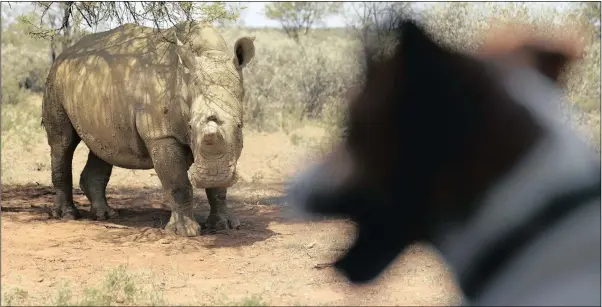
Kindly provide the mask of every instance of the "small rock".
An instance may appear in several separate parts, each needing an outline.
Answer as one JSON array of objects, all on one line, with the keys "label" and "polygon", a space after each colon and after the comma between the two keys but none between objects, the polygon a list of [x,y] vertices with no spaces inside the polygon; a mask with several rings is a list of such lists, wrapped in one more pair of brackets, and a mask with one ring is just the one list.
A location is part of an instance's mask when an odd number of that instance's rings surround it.
[{"label": "small rock", "polygon": [[163,239],[158,240],[158,243],[163,244],[170,244],[171,242],[170,240],[166,238],[161,238]]},{"label": "small rock", "polygon": [[44,281],[44,277],[41,277],[36,280],[38,282],[43,282]]},{"label": "small rock", "polygon": [[309,249],[313,248],[315,246],[316,242],[313,242],[309,244],[305,247],[307,247]]}]

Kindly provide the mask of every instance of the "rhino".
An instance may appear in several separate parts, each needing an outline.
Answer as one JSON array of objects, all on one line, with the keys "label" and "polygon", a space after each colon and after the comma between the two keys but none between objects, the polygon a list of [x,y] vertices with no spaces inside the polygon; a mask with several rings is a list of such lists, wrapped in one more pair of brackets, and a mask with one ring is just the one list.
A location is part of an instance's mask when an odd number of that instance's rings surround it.
[{"label": "rhino", "polygon": [[238,228],[240,223],[227,207],[227,189],[237,181],[236,167],[243,147],[243,70],[255,56],[254,37],[241,37],[234,43],[233,54],[222,37],[210,24],[192,21],[180,23],[168,29],[159,29],[131,24],[126,24],[108,31],[87,35],[58,56],[47,77],[42,106],[42,121],[51,151],[51,167],[52,181],[56,194],[54,199],[56,216],[66,219],[76,219],[81,216],[73,201],[72,188],[72,157],[77,146],[82,140],[89,149],[88,159],[80,177],[80,187],[90,202],[92,218],[100,220],[116,217],[119,213],[107,205],[106,188],[114,166],[129,169],[154,169],[160,181],[171,210],[171,216],[165,230],[180,236],[199,236],[202,230],[193,213],[193,186],[205,190],[211,208],[206,225],[211,229]]}]

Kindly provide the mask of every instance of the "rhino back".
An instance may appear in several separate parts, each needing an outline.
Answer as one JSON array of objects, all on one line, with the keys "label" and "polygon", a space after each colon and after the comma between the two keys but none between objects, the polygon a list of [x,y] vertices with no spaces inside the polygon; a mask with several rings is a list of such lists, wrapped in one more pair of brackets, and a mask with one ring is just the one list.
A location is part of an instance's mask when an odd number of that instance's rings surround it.
[{"label": "rhino back", "polygon": [[[192,21],[187,21],[179,24],[171,28],[170,31],[174,31],[177,35],[178,39],[184,43],[188,43],[195,54],[200,55],[203,51],[212,50],[217,50],[222,51],[232,56],[231,50],[227,48],[227,45],[223,37],[211,24]],[[170,32],[169,35],[173,35]]]},{"label": "rhino back", "polygon": [[65,109],[78,134],[90,149],[102,159],[114,165],[126,168],[153,168],[145,143],[153,139],[171,137],[175,137],[185,142],[186,138],[185,122],[178,102],[182,100],[177,82],[177,59],[172,44],[161,40],[152,29],[133,25],[125,25],[112,30],[87,36],[61,54],[55,63],[51,77],[51,88],[53,99],[58,99]]},{"label": "rhino back", "polygon": [[[204,51],[209,50],[219,50],[233,56],[232,51],[229,49],[223,37],[211,24],[207,23],[192,21],[185,21],[168,28],[159,30],[153,28],[131,24],[125,24],[111,30],[88,35],[79,40],[76,44],[67,49],[62,53],[66,56],[86,51],[105,50],[110,53],[116,53],[121,54],[134,52],[145,59],[148,56],[150,60],[161,62],[166,60],[170,62],[174,59],[165,58],[165,50],[170,48],[176,36],[182,42],[189,45],[194,53],[198,56]],[[161,53],[161,57],[155,57],[156,53]]]}]

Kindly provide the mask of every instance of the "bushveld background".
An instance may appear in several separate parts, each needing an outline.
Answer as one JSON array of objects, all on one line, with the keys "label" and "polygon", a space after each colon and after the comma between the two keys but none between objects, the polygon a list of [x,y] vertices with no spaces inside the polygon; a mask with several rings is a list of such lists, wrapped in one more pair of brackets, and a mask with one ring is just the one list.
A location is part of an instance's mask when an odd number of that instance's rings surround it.
[{"label": "bushveld background", "polygon": [[[351,228],[345,221],[302,222],[292,217],[281,200],[283,181],[306,161],[325,152],[341,136],[341,124],[350,87],[361,83],[362,44],[369,43],[361,30],[378,24],[350,9],[331,10],[350,21],[348,28],[313,28],[291,35],[290,29],[270,28],[246,28],[237,24],[235,18],[217,25],[229,45],[242,35],[256,35],[256,58],[245,70],[245,147],[239,164],[241,181],[228,192],[231,204],[243,223],[240,230],[187,239],[169,237],[161,230],[170,214],[163,202],[159,181],[153,171],[136,171],[115,168],[108,190],[110,204],[121,211],[121,218],[104,222],[87,221],[65,222],[49,219],[47,211],[53,200],[50,176],[50,156],[45,134],[41,126],[41,93],[50,64],[51,45],[49,40],[31,35],[31,22],[39,19],[40,11],[18,11],[2,3],[1,67],[2,99],[1,109],[2,225],[2,305],[136,305],[145,304],[302,305],[382,304],[391,305],[445,305],[459,303],[457,289],[445,264],[429,246],[417,246],[407,251],[377,284],[357,289],[322,265],[330,261],[348,245]],[[478,47],[493,18],[534,24],[545,32],[552,23],[586,28],[587,49],[584,58],[566,71],[564,89],[567,99],[563,107],[567,120],[594,149],[600,151],[600,4],[595,2],[553,5],[542,3],[456,3],[433,3],[428,9],[412,10],[414,4],[380,4],[421,19],[436,37],[453,48],[471,52]],[[87,157],[87,148],[82,142],[76,152],[73,170],[76,203],[86,211],[90,206],[79,188],[78,179]],[[208,205],[203,191],[195,191],[199,214],[207,214]],[[355,8],[369,5],[355,2]]]}]

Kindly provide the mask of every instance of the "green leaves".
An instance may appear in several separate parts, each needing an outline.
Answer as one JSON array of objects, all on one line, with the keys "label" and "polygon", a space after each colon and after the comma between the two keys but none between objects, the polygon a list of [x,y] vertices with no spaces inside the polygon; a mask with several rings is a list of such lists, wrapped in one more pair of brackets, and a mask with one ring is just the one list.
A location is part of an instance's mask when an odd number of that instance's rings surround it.
[{"label": "green leaves", "polygon": [[71,2],[35,2],[34,5],[41,16],[36,23],[30,18],[26,20],[30,27],[30,32],[32,36],[50,39],[58,35],[71,36],[75,32],[83,30],[94,32],[97,27],[113,28],[117,25],[127,23],[164,28],[170,27],[180,22],[192,20],[211,23],[216,21],[235,20],[239,18],[239,11],[223,2],[168,2],[164,1],[154,2],[136,2],[132,1],[112,2],[94,2],[75,1]]}]

